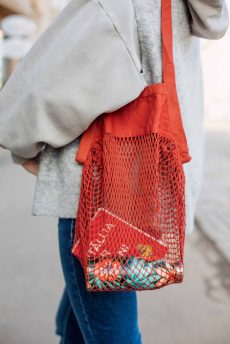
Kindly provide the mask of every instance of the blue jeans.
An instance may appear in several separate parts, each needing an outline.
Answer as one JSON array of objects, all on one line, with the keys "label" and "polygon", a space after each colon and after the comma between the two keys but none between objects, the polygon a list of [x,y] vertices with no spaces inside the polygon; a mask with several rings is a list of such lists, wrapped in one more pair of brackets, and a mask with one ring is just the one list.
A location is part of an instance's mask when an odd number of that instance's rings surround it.
[{"label": "blue jeans", "polygon": [[86,290],[84,271],[79,261],[71,252],[73,241],[76,219],[68,218],[58,218],[58,232],[60,256],[65,282],[65,286],[62,297],[56,316],[56,334],[61,336],[61,344],[142,344],[141,333],[138,324],[137,297],[136,291],[100,292],[95,291],[91,292]]}]

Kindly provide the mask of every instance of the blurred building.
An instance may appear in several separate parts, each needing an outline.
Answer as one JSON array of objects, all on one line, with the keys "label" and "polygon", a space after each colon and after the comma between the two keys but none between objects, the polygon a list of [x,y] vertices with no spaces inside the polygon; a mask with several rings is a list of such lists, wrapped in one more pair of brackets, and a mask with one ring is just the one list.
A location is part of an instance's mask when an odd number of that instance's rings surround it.
[{"label": "blurred building", "polygon": [[23,14],[29,16],[34,16],[34,12],[31,5],[31,1],[29,0],[22,0],[24,1],[16,0],[0,0],[0,19],[5,16],[12,14]]},{"label": "blurred building", "polygon": [[[42,0],[0,0],[0,19],[8,15],[13,14],[22,14],[27,16],[36,20],[41,16],[44,14],[46,6],[44,1]],[[49,3],[49,1],[45,3]]]},{"label": "blurred building", "polygon": [[[0,0],[0,90],[13,71],[17,63],[24,57],[35,41],[68,2],[70,0]],[[30,29],[34,27],[36,29]]]},{"label": "blurred building", "polygon": [[20,14],[25,15],[35,20],[38,26],[40,32],[42,32],[49,23],[67,3],[69,0],[0,0],[0,19],[8,15],[13,14]]}]

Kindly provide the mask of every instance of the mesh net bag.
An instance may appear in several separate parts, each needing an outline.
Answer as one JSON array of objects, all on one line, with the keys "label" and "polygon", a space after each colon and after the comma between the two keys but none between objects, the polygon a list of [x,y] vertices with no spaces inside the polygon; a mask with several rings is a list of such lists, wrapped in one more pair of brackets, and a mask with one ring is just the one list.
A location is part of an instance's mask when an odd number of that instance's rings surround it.
[{"label": "mesh net bag", "polygon": [[86,282],[86,290],[92,291],[152,290],[183,281],[184,273],[185,206],[185,178],[183,168],[183,163],[190,161],[186,139],[182,123],[176,90],[172,51],[171,2],[167,0],[162,0],[162,21],[163,83],[147,85],[139,97],[117,111],[100,115],[96,119],[83,134],[76,156],[76,160],[83,163],[81,187],[76,220],[76,225],[72,252],[83,266]]}]

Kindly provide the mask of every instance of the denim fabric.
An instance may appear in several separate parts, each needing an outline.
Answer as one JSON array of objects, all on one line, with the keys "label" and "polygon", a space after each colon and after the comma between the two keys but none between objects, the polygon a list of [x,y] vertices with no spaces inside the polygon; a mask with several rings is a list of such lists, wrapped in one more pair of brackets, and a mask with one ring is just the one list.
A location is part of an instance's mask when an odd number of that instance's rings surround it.
[{"label": "denim fabric", "polygon": [[60,344],[80,344],[84,343],[89,344],[142,344],[141,333],[138,324],[138,312],[136,291],[102,292],[91,292],[86,290],[84,272],[80,263],[76,257],[71,252],[76,220],[73,218],[58,218],[58,230],[60,255],[65,282],[65,287],[59,307],[56,316],[56,333],[62,337]]}]

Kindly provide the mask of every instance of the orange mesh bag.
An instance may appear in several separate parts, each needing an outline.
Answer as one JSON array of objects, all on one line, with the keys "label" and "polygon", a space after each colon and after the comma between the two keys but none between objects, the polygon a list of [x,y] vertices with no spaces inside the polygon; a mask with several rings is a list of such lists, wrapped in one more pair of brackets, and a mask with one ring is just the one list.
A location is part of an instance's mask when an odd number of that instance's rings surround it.
[{"label": "orange mesh bag", "polygon": [[72,254],[76,256],[83,266],[86,282],[86,290],[92,291],[152,290],[183,281],[184,273],[185,206],[185,180],[183,164],[191,160],[183,127],[176,89],[173,59],[171,0],[162,0],[161,15],[163,83],[148,85],[136,99],[113,113],[105,113],[97,117],[83,134],[76,156],[76,161],[83,163],[81,188],[76,219],[76,224]]}]

